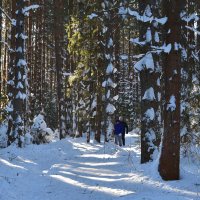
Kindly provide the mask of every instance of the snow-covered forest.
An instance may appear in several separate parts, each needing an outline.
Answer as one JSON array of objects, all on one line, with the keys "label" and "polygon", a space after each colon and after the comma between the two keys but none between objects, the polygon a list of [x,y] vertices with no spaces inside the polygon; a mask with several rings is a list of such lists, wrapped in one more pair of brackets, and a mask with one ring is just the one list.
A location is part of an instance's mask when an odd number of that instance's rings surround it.
[{"label": "snow-covered forest", "polygon": [[[57,199],[61,200],[66,199],[72,189],[69,199],[167,199],[198,199],[200,190],[200,176],[199,172],[200,156],[200,0],[194,0],[34,0],[0,0],[0,179],[4,186],[0,190],[0,200],[21,199]],[[127,124],[129,133],[125,134],[126,144],[122,147],[115,144],[117,132],[116,120],[122,118]],[[147,192],[142,194],[143,186]],[[29,189],[26,184],[31,184]]]}]

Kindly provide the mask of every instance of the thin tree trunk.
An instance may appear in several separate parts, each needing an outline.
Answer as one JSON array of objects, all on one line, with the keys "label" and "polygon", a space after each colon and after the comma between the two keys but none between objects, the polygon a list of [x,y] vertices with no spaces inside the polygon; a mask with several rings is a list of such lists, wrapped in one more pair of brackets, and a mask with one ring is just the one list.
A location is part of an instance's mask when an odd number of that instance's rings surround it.
[{"label": "thin tree trunk", "polygon": [[[2,91],[2,63],[1,60],[2,62],[1,56],[2,58],[2,43],[0,42],[0,108],[1,110],[1,105]],[[2,12],[0,12],[0,40],[1,42],[2,40]],[[0,6],[2,9],[2,0],[0,0]]]},{"label": "thin tree trunk", "polygon": [[[13,125],[13,106],[14,90],[15,86],[14,85],[14,73],[15,61],[15,57],[16,55],[14,50],[15,50],[16,37],[15,39],[16,32],[16,26],[11,26],[11,35],[10,48],[11,48],[9,61],[8,78],[8,83],[7,90],[9,101],[8,105],[10,108],[10,110],[8,118],[8,127],[7,131],[8,139],[8,145],[9,145],[13,142],[15,138],[13,134],[11,133]],[[11,11],[12,19],[16,19],[16,0],[13,0],[12,2]]]},{"label": "thin tree trunk", "polygon": [[103,62],[101,58],[98,58],[97,64],[98,66],[96,75],[97,75],[96,95],[97,101],[96,110],[95,123],[96,125],[95,140],[100,143],[101,141],[102,123],[101,125],[102,119],[102,85],[101,87],[102,81],[101,73],[100,71],[103,67]]},{"label": "thin tree trunk", "polygon": [[63,111],[64,107],[64,103],[63,84],[63,68],[64,66],[63,53],[64,29],[64,4],[63,0],[54,0],[54,6],[55,10],[54,15],[54,25],[55,33],[54,31],[55,43],[55,47],[56,63],[57,83],[57,88],[58,112],[58,122],[60,137],[60,139],[64,138],[65,130],[64,123],[65,125]]},{"label": "thin tree trunk", "polygon": [[[95,136],[95,140],[100,143],[101,141],[102,125],[103,113],[102,115],[103,109],[102,111],[103,106],[102,95],[103,95],[102,93],[103,71],[102,71],[104,68],[103,52],[103,49],[104,47],[101,42],[103,39],[102,35],[100,32],[101,27],[98,27],[97,40],[100,45],[98,46],[97,47],[96,53],[97,61],[97,66],[98,66],[95,74],[97,78],[96,89],[96,100],[97,98],[96,111],[95,121],[96,127]],[[100,55],[102,56],[97,56]]]}]

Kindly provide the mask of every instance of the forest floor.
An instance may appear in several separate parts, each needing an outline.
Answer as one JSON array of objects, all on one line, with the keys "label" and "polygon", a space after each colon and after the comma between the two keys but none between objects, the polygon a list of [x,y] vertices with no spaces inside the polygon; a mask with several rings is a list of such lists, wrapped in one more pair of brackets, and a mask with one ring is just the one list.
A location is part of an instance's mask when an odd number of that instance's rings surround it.
[{"label": "forest floor", "polygon": [[200,175],[198,166],[189,161],[189,159],[181,159],[181,179],[178,181],[163,181],[157,172],[157,164],[152,162],[147,164],[140,165],[140,155],[139,138],[136,133],[132,132],[126,135],[127,147],[116,147],[113,142],[98,144],[94,142],[87,144],[85,138],[78,138],[74,139],[70,138],[44,145],[30,145],[20,149],[14,146],[11,146],[5,149],[0,149],[0,200],[93,200],[162,200],[200,200]]}]

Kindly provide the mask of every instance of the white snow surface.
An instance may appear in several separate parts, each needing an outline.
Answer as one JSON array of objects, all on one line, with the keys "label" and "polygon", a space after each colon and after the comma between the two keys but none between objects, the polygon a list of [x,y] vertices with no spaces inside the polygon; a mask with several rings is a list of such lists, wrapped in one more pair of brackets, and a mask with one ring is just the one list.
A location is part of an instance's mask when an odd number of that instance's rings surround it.
[{"label": "white snow surface", "polygon": [[154,62],[153,58],[152,53],[147,53],[142,59],[137,62],[134,66],[135,69],[140,72],[141,71],[145,69],[145,68],[151,70],[149,71],[154,71],[155,65],[154,67]]},{"label": "white snow surface", "polygon": [[149,43],[152,41],[152,35],[150,27],[148,27],[146,34],[146,42]]},{"label": "white snow surface", "polygon": [[167,105],[167,110],[174,111],[176,108],[176,99],[174,95],[173,94],[170,98],[169,103]]},{"label": "white snow surface", "polygon": [[163,46],[151,46],[153,50],[154,48],[154,53],[157,53],[158,54],[162,52],[166,53],[170,53],[171,49],[172,49],[172,45],[171,44],[165,45],[167,44],[163,44]]},{"label": "white snow surface", "polygon": [[25,60],[23,59],[19,59],[18,64],[17,62],[17,67],[26,66],[27,64]]},{"label": "white snow surface", "polygon": [[109,78],[102,83],[102,87],[106,87],[110,86],[110,87],[114,88],[118,85],[117,84],[113,82],[111,78]]},{"label": "white snow surface", "polygon": [[106,113],[114,114],[112,113],[114,113],[116,109],[114,105],[110,103],[109,102],[106,108]]},{"label": "white snow surface", "polygon": [[139,44],[137,45],[144,46],[146,43],[146,41],[140,41],[139,38],[134,38],[136,39],[132,38],[131,37],[130,42],[132,42],[134,44]]},{"label": "white snow surface", "polygon": [[89,20],[90,19],[92,19],[99,16],[95,13],[90,14],[92,15],[88,15]]},{"label": "white snow surface", "polygon": [[37,5],[33,5],[26,7],[23,9],[23,13],[29,12],[30,10],[34,10],[39,8],[41,6]]},{"label": "white snow surface", "polygon": [[155,42],[159,43],[160,41],[159,34],[156,30],[154,37]]},{"label": "white snow surface", "polygon": [[176,181],[163,181],[159,176],[157,172],[157,165],[153,162],[141,165],[140,160],[139,136],[134,132],[130,132],[126,137],[126,146],[121,148],[114,145],[113,141],[105,143],[98,144],[92,141],[89,145],[86,142],[86,137],[73,139],[69,138],[49,144],[41,145],[29,145],[22,149],[12,146],[4,149],[0,149],[0,180],[1,184],[0,191],[0,200],[36,200],[40,199],[45,200],[115,200],[184,200],[195,200],[199,199],[200,183],[200,177],[198,167],[186,159],[181,158],[181,179]]},{"label": "white snow surface", "polygon": [[154,108],[150,107],[152,108],[147,109],[147,111],[145,113],[145,117],[147,121],[153,121],[155,118],[155,113]]},{"label": "white snow surface", "polygon": [[143,100],[145,100],[152,101],[156,99],[155,96],[154,90],[151,86],[150,88],[146,90],[142,99]]},{"label": "white snow surface", "polygon": [[140,15],[137,11],[133,10],[132,11],[129,7],[128,10],[123,8],[123,7],[120,8],[119,13],[119,14],[123,14],[124,15],[128,13],[129,15],[134,17],[139,21],[146,22],[150,22],[154,21],[162,25],[163,25],[167,22],[168,18],[167,17],[159,18],[152,16],[152,14],[149,6],[147,6],[144,13],[142,14],[144,15]]},{"label": "white snow surface", "polygon": [[114,68],[112,63],[109,63],[106,70],[106,74],[112,74],[114,69]]}]

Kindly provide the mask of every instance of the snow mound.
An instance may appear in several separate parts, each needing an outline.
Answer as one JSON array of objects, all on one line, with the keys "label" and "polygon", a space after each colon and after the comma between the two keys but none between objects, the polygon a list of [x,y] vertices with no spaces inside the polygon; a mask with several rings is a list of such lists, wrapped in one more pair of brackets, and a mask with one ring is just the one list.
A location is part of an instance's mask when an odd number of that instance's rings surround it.
[{"label": "snow mound", "polygon": [[[32,139],[33,143],[39,144],[44,143],[48,143],[52,141],[53,141],[54,137],[54,132],[49,128],[48,128],[43,115],[40,114],[34,118],[32,127],[31,128],[30,135],[34,138]],[[30,143],[30,137],[27,137],[28,143]]]}]

